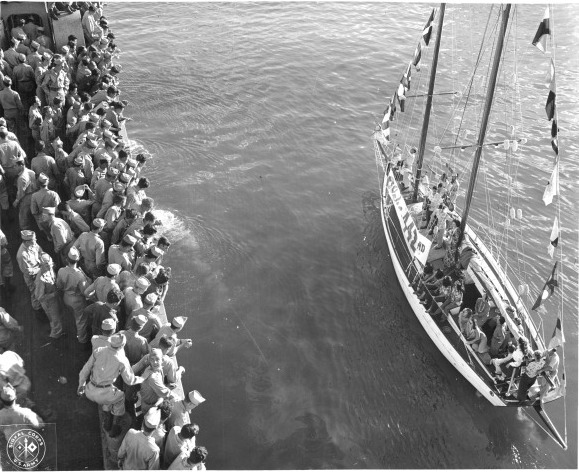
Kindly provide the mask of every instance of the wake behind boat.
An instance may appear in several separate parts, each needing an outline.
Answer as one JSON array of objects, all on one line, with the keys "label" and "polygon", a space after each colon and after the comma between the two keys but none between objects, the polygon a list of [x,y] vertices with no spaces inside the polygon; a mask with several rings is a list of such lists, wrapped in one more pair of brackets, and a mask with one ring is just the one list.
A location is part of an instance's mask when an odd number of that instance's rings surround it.
[{"label": "wake behind boat", "polygon": [[[524,249],[489,245],[484,239],[489,234],[478,234],[468,222],[482,157],[491,161],[501,155],[509,162],[517,163],[527,141],[521,130],[521,114],[517,106],[516,7],[509,5],[491,6],[482,39],[470,75],[464,77],[464,92],[435,92],[439,54],[443,33],[445,3],[437,10],[432,10],[412,59],[409,63],[374,135],[375,156],[384,172],[381,196],[381,214],[387,242],[397,277],[410,306],[425,330],[444,356],[494,406],[520,406],[563,448],[567,449],[567,427],[554,425],[544,408],[545,404],[560,400],[552,405],[565,408],[565,369],[562,297],[557,315],[547,317],[549,325],[537,324],[532,315],[532,310],[558,309],[550,306],[557,297],[547,300],[557,288],[557,264],[562,261],[564,248],[559,244],[560,198],[556,200],[549,253],[559,249],[559,261],[554,261],[550,274],[531,309],[527,307],[529,288],[523,276],[515,286],[504,252]],[[559,154],[555,81],[554,51],[550,63],[545,60],[550,76],[546,112],[550,123],[554,160],[553,171],[543,198],[548,206],[559,193]],[[548,9],[532,42],[542,52],[555,50]],[[447,116],[436,116],[437,124],[450,117],[442,135],[433,133],[432,100],[443,100],[452,95],[453,106]],[[410,85],[418,75],[429,50],[433,49],[426,93],[416,92]],[[468,180],[464,206],[460,214],[456,205],[461,180],[456,168],[464,166]],[[521,211],[512,206],[513,190],[509,187],[504,228],[521,219]],[[466,150],[473,152],[470,170],[458,160],[457,154]],[[423,114],[419,133],[413,133],[413,112]],[[505,116],[491,113],[500,103],[513,123],[503,124]],[[554,328],[553,336],[547,340],[542,330]],[[507,44],[516,53],[506,61]],[[511,83],[503,86],[498,79],[509,77]],[[493,203],[486,191],[487,212]],[[436,21],[437,30],[431,47],[431,38]],[[417,97],[425,97],[424,109],[418,101]],[[506,95],[509,90],[515,90],[514,98]],[[518,166],[512,165],[515,179]],[[405,110],[407,100],[412,110]]]}]

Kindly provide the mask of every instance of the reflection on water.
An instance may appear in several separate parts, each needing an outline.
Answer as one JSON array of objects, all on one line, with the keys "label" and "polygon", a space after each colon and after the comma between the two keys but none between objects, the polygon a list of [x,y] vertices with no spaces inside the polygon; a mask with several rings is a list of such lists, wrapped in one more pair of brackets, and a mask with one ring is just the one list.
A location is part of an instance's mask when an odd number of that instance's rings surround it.
[{"label": "reflection on water", "polygon": [[[169,314],[190,316],[184,335],[195,340],[192,348],[182,353],[186,388],[199,390],[208,400],[191,415],[201,428],[198,444],[209,447],[209,469],[365,468],[475,468],[576,467],[576,423],[570,424],[570,451],[563,452],[515,409],[494,409],[472,389],[434,347],[405,302],[391,265],[379,215],[379,184],[369,135],[413,50],[430,6],[413,4],[303,3],[177,3],[152,9],[129,3],[108,5],[123,54],[122,90],[131,103],[129,133],[139,148],[153,155],[145,171],[152,181],[151,193],[173,245],[164,260],[174,271],[167,307]],[[540,193],[535,184],[544,180],[546,161],[542,144],[533,140],[522,160],[531,177],[517,181],[517,191]],[[540,273],[545,236],[532,233],[524,226],[525,233],[540,249],[525,258],[531,278]],[[578,131],[573,93],[563,93],[560,104],[570,136]],[[478,5],[448,8],[452,28],[476,25],[476,15],[464,22],[461,10],[477,13],[487,8]],[[576,60],[567,51],[558,59],[569,64],[560,85],[562,91],[572,91],[578,77]],[[569,330],[567,362],[576,370],[576,330]],[[548,217],[545,207],[529,208],[525,226]],[[488,166],[490,182],[496,172],[498,185],[506,179],[502,163]],[[570,418],[576,417],[577,390],[569,387]],[[540,102],[536,90],[524,90],[524,100]],[[533,30],[537,23],[519,18],[519,29]],[[567,160],[565,175],[577,175],[577,166]],[[531,133],[548,132],[545,127],[534,122]],[[568,139],[569,154],[578,151],[575,140]],[[535,57],[525,54],[524,61],[529,70]]]}]

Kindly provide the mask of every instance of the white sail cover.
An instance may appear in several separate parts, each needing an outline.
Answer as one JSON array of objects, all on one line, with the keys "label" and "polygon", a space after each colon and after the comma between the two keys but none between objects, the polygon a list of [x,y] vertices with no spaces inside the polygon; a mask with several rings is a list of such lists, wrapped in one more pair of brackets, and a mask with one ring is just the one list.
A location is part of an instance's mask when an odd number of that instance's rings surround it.
[{"label": "white sail cover", "polygon": [[401,194],[397,183],[391,169],[387,174],[386,187],[389,195],[392,201],[399,220],[403,235],[410,253],[423,267],[426,263],[430,248],[432,243],[424,236],[420,234],[403,198]]}]

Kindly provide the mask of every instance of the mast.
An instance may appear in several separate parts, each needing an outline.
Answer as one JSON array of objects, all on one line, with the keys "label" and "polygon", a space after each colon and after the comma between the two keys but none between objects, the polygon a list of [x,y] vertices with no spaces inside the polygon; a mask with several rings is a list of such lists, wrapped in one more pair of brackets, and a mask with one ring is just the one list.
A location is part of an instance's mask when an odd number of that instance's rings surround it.
[{"label": "mast", "polygon": [[457,247],[459,247],[463,239],[475,185],[484,142],[495,90],[497,77],[501,59],[505,35],[510,13],[511,4],[506,4],[503,13],[501,28],[499,34],[490,76],[483,114],[479,134],[477,141],[475,155],[468,188],[466,196],[465,208],[462,216],[460,230],[460,235]]},{"label": "mast", "polygon": [[416,174],[414,182],[414,189],[412,199],[412,201],[416,201],[418,197],[418,192],[424,155],[432,104],[433,94],[436,76],[441,37],[445,11],[445,3],[441,3],[439,13],[439,17],[435,43],[429,80],[429,81],[425,112],[422,125],[418,151],[418,159],[416,165]]}]

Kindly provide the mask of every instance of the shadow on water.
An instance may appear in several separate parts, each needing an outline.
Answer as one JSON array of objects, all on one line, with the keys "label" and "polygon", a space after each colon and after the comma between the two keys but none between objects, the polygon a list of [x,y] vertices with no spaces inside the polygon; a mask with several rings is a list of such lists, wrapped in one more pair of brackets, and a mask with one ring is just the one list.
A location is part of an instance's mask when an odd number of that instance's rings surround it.
[{"label": "shadow on water", "polygon": [[328,431],[325,421],[318,415],[311,413],[306,413],[292,419],[301,425],[295,429],[291,435],[283,439],[271,443],[258,462],[267,463],[284,464],[283,469],[316,469],[339,468],[343,467],[344,453],[334,442]]}]

